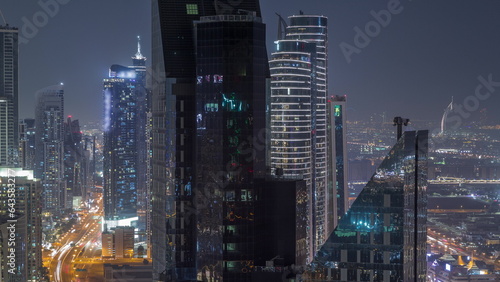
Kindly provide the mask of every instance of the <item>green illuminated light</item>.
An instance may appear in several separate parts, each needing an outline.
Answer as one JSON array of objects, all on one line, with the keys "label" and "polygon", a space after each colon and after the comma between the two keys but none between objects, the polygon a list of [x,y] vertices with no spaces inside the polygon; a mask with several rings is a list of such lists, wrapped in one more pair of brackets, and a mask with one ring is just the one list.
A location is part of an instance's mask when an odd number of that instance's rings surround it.
[{"label": "green illuminated light", "polygon": [[335,105],[334,108],[334,114],[337,118],[338,117],[341,115],[341,106],[339,105]]},{"label": "green illuminated light", "polygon": [[186,4],[186,8],[188,16],[189,15],[197,15],[199,14],[198,9],[198,5],[196,4]]}]

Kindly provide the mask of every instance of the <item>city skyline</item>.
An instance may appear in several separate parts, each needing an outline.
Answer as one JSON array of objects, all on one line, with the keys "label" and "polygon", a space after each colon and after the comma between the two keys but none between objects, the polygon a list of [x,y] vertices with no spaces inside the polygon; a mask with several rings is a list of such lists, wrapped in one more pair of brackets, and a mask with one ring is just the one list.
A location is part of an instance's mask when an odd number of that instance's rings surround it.
[{"label": "city skyline", "polygon": [[0,4],[0,33],[4,33],[0,48],[0,63],[5,71],[0,77],[3,140],[19,138],[17,150],[4,141],[0,160],[12,153],[12,164],[0,171],[0,243],[2,247],[0,280],[72,281],[120,276],[155,281],[425,281],[500,280],[500,112],[495,107],[500,104],[499,39],[493,36],[500,21],[494,12],[500,11],[500,4],[487,0],[479,4],[470,1],[390,0],[362,1],[291,0],[285,8],[285,1],[237,0],[139,0],[104,1],[40,0],[22,7],[12,0]]},{"label": "city skyline", "polygon": [[[477,121],[481,109],[487,108],[491,120],[496,124],[500,118],[492,106],[500,100],[495,93],[500,77],[495,65],[500,60],[500,40],[491,36],[500,20],[493,13],[500,8],[500,3],[493,1],[482,1],[480,6],[472,1],[453,2],[449,1],[432,2],[428,1],[372,1],[364,3],[314,0],[306,6],[302,1],[287,1],[286,7],[278,2],[262,3],[263,20],[266,24],[268,53],[272,52],[273,42],[276,38],[278,20],[275,11],[285,17],[303,10],[306,14],[319,14],[329,17],[330,49],[329,95],[347,95],[349,99],[348,111],[350,120],[368,119],[371,115],[386,112],[386,116],[406,116],[413,120],[427,120],[438,121],[452,97],[463,109],[461,113],[454,113],[462,123]],[[50,14],[36,2],[29,3],[7,0],[0,8],[10,26],[18,27],[26,40],[20,43],[20,118],[34,117],[34,93],[43,86],[64,82],[70,95],[67,100],[67,113],[75,116],[83,122],[100,120],[102,110],[100,80],[107,72],[107,68],[113,63],[126,64],[137,35],[142,37],[144,55],[150,58],[150,2],[145,3],[142,10],[137,1],[127,0],[121,1],[119,10],[113,1],[88,1],[82,2],[63,0],[39,1],[58,4],[56,10],[53,6]],[[365,44],[360,36],[356,45],[357,27],[363,30],[372,28]],[[45,25],[35,26],[36,32],[27,35],[22,29],[29,22],[34,25],[36,21]],[[483,98],[477,98],[476,89],[482,85]],[[376,24],[377,16],[382,24]],[[75,30],[67,33],[67,27]],[[433,104],[425,103],[432,98]],[[63,44],[57,42],[62,36]],[[93,15],[90,23],[88,15]],[[382,10],[389,12],[389,17]]]}]

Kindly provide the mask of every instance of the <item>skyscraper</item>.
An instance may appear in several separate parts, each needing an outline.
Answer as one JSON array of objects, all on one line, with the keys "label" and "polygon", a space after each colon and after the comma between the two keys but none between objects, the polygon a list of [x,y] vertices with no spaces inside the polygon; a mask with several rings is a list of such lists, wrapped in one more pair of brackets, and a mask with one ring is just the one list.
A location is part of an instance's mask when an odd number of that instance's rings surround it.
[{"label": "skyscraper", "polygon": [[[208,13],[207,9],[211,6],[212,0],[196,1],[191,4],[175,0],[163,1],[153,0],[152,13],[152,84],[152,172],[151,195],[152,199],[151,216],[151,238],[153,265],[153,278],[165,281],[177,279],[194,280],[196,276],[195,262],[196,243],[195,239],[196,225],[194,214],[186,214],[188,210],[194,211],[194,195],[180,194],[186,185],[192,185],[194,169],[192,159],[192,151],[194,147],[194,100],[196,81],[193,22]],[[180,161],[181,154],[185,158]]]},{"label": "skyscraper", "polygon": [[[271,80],[270,130],[271,134],[270,153],[271,168],[281,169],[285,177],[296,176],[302,177],[306,181],[308,194],[306,207],[308,216],[307,225],[307,257],[311,258],[312,254],[313,240],[312,205],[313,159],[315,155],[312,148],[313,140],[313,134],[312,130],[313,122],[312,118],[313,113],[312,108],[316,94],[316,68],[315,64],[316,50],[316,44],[297,40],[278,40],[276,44],[276,52],[272,53],[270,62]],[[276,175],[282,173],[275,171]]]},{"label": "skyscraper", "polygon": [[127,67],[115,65],[110,66],[109,78],[104,79],[104,102],[105,106],[104,121],[104,203],[105,223],[108,229],[118,226],[132,226],[144,232],[146,225],[146,205],[147,159],[146,132],[148,105],[146,85],[146,59],[141,53],[141,46],[139,40],[137,53],[132,58],[133,66]]},{"label": "skyscraper", "polygon": [[328,177],[327,188],[328,202],[327,204],[328,218],[333,219],[328,221],[328,230],[333,231],[339,220],[346,212],[348,208],[348,200],[347,169],[347,149],[346,126],[346,96],[330,96],[328,102],[328,124],[327,138],[328,142]]},{"label": "skyscraper", "polygon": [[[269,76],[265,39],[265,26],[255,12],[248,12],[241,15],[222,15],[202,17],[195,23],[197,64],[196,111],[195,169],[194,188],[198,199],[204,199],[204,203],[197,202],[196,206],[198,231],[197,236],[197,264],[198,280],[248,281],[254,263],[255,241],[254,234],[256,233],[254,216],[255,212],[255,177],[265,173],[265,118],[266,80]],[[192,192],[185,187],[186,194]]]},{"label": "skyscraper", "polygon": [[83,139],[83,133],[80,129],[79,120],[72,120],[72,116],[68,116],[67,120],[64,125],[65,127],[64,154],[65,153],[64,161],[65,167],[65,174],[67,197],[67,206],[72,207],[74,203],[79,203],[86,193],[86,189],[88,182],[86,175],[88,158],[85,154]]},{"label": "skyscraper", "polygon": [[[155,277],[166,281],[196,280],[197,274],[203,277],[222,277],[227,268],[223,269],[223,233],[222,211],[231,211],[222,203],[224,195],[211,193],[204,189],[214,184],[214,180],[207,177],[195,164],[199,159],[217,155],[217,159],[209,162],[218,165],[209,169],[212,173],[215,169],[232,170],[240,167],[248,169],[239,176],[230,176],[245,185],[238,189],[234,189],[235,196],[244,189],[247,197],[249,189],[245,189],[252,181],[252,170],[259,171],[258,165],[250,170],[251,161],[243,162],[234,147],[235,143],[243,142],[255,134],[255,130],[265,116],[264,111],[258,116],[254,114],[266,99],[258,101],[257,96],[265,93],[262,69],[267,67],[267,62],[261,62],[261,58],[266,55],[261,23],[254,22],[254,15],[260,17],[259,1],[216,1],[200,0],[190,3],[171,1],[153,1],[153,71],[152,134],[153,138],[152,227],[153,265]],[[198,42],[192,24],[203,16],[234,15],[233,20],[218,18],[200,20],[196,29],[204,39]],[[203,148],[200,141],[212,134],[217,127],[221,135]],[[208,221],[202,223],[204,228],[197,228],[197,215],[208,210],[214,204],[214,211],[203,215]],[[222,41],[224,27],[234,32],[235,40],[231,41],[229,36]],[[238,167],[227,166],[228,154],[234,155]],[[255,34],[255,39],[236,34],[238,25],[242,31]],[[241,62],[241,66],[229,63],[215,63],[226,58]],[[245,213],[251,212],[251,202],[241,205]],[[239,131],[229,147],[229,134],[233,131]],[[227,267],[236,272],[236,261],[243,262],[237,258]],[[248,89],[241,89],[236,86],[238,78]],[[217,51],[218,47],[230,51],[223,56]],[[215,31],[213,41],[207,35],[211,30]],[[218,186],[211,188],[219,192],[225,191]],[[257,52],[254,57],[250,56],[249,49]],[[224,153],[218,146],[228,145]],[[250,98],[252,90],[256,95],[256,100]],[[212,116],[218,117],[212,122],[206,118]],[[215,42],[223,44],[219,47],[210,44]],[[200,123],[209,123],[204,130]],[[195,202],[209,205],[196,206]],[[247,226],[245,230],[250,231],[251,226]],[[255,63],[251,62],[250,58],[255,58]],[[216,266],[209,263],[217,261]],[[254,42],[258,48],[253,47]]]},{"label": "skyscraper", "polygon": [[305,281],[426,281],[426,204],[428,131],[407,131],[389,153],[366,186],[361,192],[348,211],[342,218],[334,231],[315,256],[311,270],[304,274]]},{"label": "skyscraper", "polygon": [[39,181],[33,177],[33,171],[16,168],[0,168],[0,206],[4,207],[0,212],[0,261],[2,265],[0,276],[0,281],[41,281],[42,256],[41,205],[40,192],[41,186]]},{"label": "skyscraper", "polygon": [[136,125],[138,121],[137,109],[136,74],[134,69],[118,65],[112,65],[110,69],[109,78],[104,79],[104,103],[105,107],[104,120],[104,213],[105,223],[108,229],[118,226],[132,226],[132,221],[137,221],[137,205],[138,171],[137,136]]},{"label": "skyscraper", "polygon": [[149,119],[148,115],[150,112],[150,91],[146,86],[146,62],[147,58],[142,55],[141,50],[140,38],[138,35],[138,44],[136,54],[132,57],[133,65],[128,67],[135,70],[136,77],[135,80],[135,90],[137,102],[136,107],[137,122],[136,123],[137,147],[136,151],[138,160],[137,167],[137,207],[138,225],[141,236],[145,232],[147,219],[146,210],[149,205],[150,199],[148,193],[148,189],[150,178],[148,173],[150,158],[150,151],[147,144],[149,142],[147,134]]},{"label": "skyscraper", "polygon": [[36,142],[35,146],[36,150],[35,161],[36,159],[35,177],[41,179],[42,185],[43,211],[55,215],[59,215],[66,207],[66,199],[64,175],[64,94],[63,85],[55,85],[39,90],[36,94],[36,110],[35,115],[36,137]]},{"label": "skyscraper", "polygon": [[19,166],[27,170],[34,170],[35,166],[35,119],[28,118],[21,120],[19,127],[20,141],[19,150]]},{"label": "skyscraper", "polygon": [[8,166],[12,167],[17,165],[18,143],[18,79],[18,29],[7,25],[5,26],[0,26],[0,166],[6,167]]},{"label": "skyscraper", "polygon": [[327,153],[327,49],[328,45],[327,34],[327,18],[323,16],[299,14],[289,17],[290,25],[286,27],[285,39],[277,42],[277,50],[272,56],[270,64],[272,74],[271,97],[271,168],[282,170],[284,176],[302,174],[308,185],[310,214],[309,218],[308,253],[309,261],[331,232],[331,220],[328,216],[328,204],[329,192],[327,188],[329,157]]},{"label": "skyscraper", "polygon": [[307,42],[314,42],[316,45],[316,58],[314,64],[316,68],[315,75],[315,87],[316,93],[312,100],[312,112],[311,116],[312,122],[312,150],[313,156],[312,167],[313,171],[312,184],[312,204],[313,210],[312,223],[312,227],[314,239],[312,247],[313,253],[316,253],[319,248],[324,242],[329,234],[327,212],[327,166],[328,161],[327,150],[327,95],[328,87],[327,83],[328,65],[328,37],[327,18],[323,16],[313,15],[294,15],[289,17],[290,23],[286,30],[286,39],[292,39],[303,40]]}]

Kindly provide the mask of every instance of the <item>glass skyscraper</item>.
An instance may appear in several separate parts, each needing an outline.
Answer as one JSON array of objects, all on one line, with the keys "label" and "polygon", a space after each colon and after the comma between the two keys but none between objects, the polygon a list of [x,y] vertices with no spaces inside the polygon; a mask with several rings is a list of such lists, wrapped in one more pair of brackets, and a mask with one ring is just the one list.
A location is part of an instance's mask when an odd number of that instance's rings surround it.
[{"label": "glass skyscraper", "polygon": [[36,93],[35,132],[35,150],[36,148],[35,156],[36,162],[35,173],[35,177],[41,179],[42,183],[43,211],[48,212],[54,215],[60,214],[66,208],[66,187],[64,177],[64,89],[63,85],[55,85],[40,90]]},{"label": "glass skyscraper", "polygon": [[19,165],[24,169],[30,170],[34,170],[35,166],[35,119],[31,118],[28,118],[21,120],[19,128],[20,137],[19,156]]},{"label": "glass skyscraper", "polygon": [[148,156],[146,134],[148,104],[146,84],[146,59],[141,53],[140,37],[136,54],[132,57],[133,65],[129,67],[118,65],[112,65],[109,72],[109,78],[104,79],[104,196],[104,205],[105,223],[108,229],[112,229],[118,226],[126,226],[138,228],[142,236],[146,228],[147,172],[148,166],[147,162]]},{"label": "glass skyscraper", "polygon": [[5,26],[0,26],[0,166],[6,167],[8,166],[12,167],[17,165],[18,151],[18,87],[18,29],[7,25]]},{"label": "glass skyscraper", "polygon": [[348,211],[340,220],[336,228],[315,256],[311,269],[303,275],[305,281],[426,281],[426,206],[428,131],[407,131],[389,153]]},{"label": "glass skyscraper", "polygon": [[327,34],[327,18],[323,16],[299,14],[289,17],[290,25],[286,27],[285,39],[277,41],[277,50],[272,55],[270,65],[272,77],[271,94],[271,134],[270,159],[272,169],[285,176],[302,175],[307,182],[309,194],[309,214],[308,257],[310,262],[314,254],[326,239],[332,229],[331,220],[328,216],[328,192],[327,185],[328,175],[327,130],[327,49],[328,45]]},{"label": "glass skyscraper", "polygon": [[[266,80],[269,76],[265,39],[265,26],[255,12],[241,15],[220,15],[203,17],[195,23],[197,64],[195,165],[195,193],[199,201],[196,206],[198,231],[197,236],[197,268],[198,280],[229,281],[250,281],[250,273],[253,267],[255,247],[255,203],[254,177],[265,173],[265,118]],[[185,187],[185,193],[192,193]]]},{"label": "glass skyscraper", "polygon": [[139,160],[137,152],[138,144],[136,125],[139,121],[137,112],[138,94],[136,90],[136,73],[134,69],[114,64],[110,69],[109,78],[104,79],[104,176],[104,219],[108,229],[118,226],[131,226],[132,221],[137,221],[137,204],[138,172],[137,168]]},{"label": "glass skyscraper", "polygon": [[[251,85],[252,76],[262,74],[252,72],[260,69],[250,62],[250,58],[239,58],[238,62],[246,64],[239,70],[232,64],[221,62],[216,66],[214,57],[211,63],[203,62],[204,69],[197,68],[197,62],[203,59],[195,50],[202,51],[207,59],[217,54],[215,50],[224,46],[209,46],[209,41],[197,42],[194,23],[205,16],[245,14],[255,12],[255,17],[260,17],[259,1],[220,1],[198,0],[189,2],[169,0],[165,1],[154,0],[152,9],[153,27],[153,47],[152,132],[152,210],[152,250],[154,278],[163,281],[196,281],[198,274],[207,277],[222,277],[223,227],[222,219],[210,222],[203,222],[203,226],[210,226],[215,233],[210,235],[197,226],[197,215],[208,210],[208,206],[195,204],[209,202],[217,207],[213,210],[222,217],[222,195],[203,192],[205,183],[213,183],[213,180],[195,178],[204,174],[195,165],[195,161],[203,156],[196,155],[201,151],[206,157],[213,152],[206,151],[213,146],[210,142],[206,144],[206,150],[200,145],[198,118],[217,114],[208,110],[219,109],[218,115],[224,112],[223,120],[217,119],[207,127],[211,130],[216,126],[222,130],[222,122],[234,115],[241,115],[237,119],[248,117],[248,122],[260,123],[266,115],[249,117],[255,108],[244,108],[244,105],[254,103],[247,98],[249,92],[236,92],[232,85],[238,83],[234,81],[224,86],[227,80],[223,75],[239,75],[251,90],[256,93],[258,86]],[[227,45],[232,54],[226,54],[227,58],[235,58],[247,55],[248,47],[244,43],[253,44],[252,38],[238,38],[240,48],[233,47],[236,43],[228,40],[232,35],[221,41],[223,26],[228,26],[228,31],[236,32],[235,25],[240,25],[245,32],[253,32],[253,26],[262,24],[245,20],[240,23],[227,21],[223,24],[214,22],[198,25],[199,31],[206,34],[212,32],[215,40]],[[206,90],[198,84],[199,76],[219,84],[226,98],[222,99],[222,93],[214,99],[210,96],[203,97]],[[238,133],[245,138],[250,136],[249,125],[240,124],[241,120],[237,124],[246,131]],[[226,156],[218,155],[224,169],[233,169],[225,163]],[[200,106],[197,99],[213,99],[212,103],[206,100],[206,105]],[[203,214],[206,219],[215,219],[215,214]],[[226,135],[215,141],[222,141],[232,129],[226,128]],[[216,265],[204,265],[211,261],[217,261]],[[229,67],[242,72],[233,74]],[[240,181],[251,184],[251,178]],[[265,62],[255,61],[267,66],[267,58]],[[242,112],[238,114],[234,110],[241,108]],[[195,189],[200,189],[200,193],[194,194]],[[238,137],[237,143],[245,140]],[[263,54],[259,54],[254,58],[259,58]],[[252,174],[248,170],[245,175]],[[214,28],[207,28],[212,24]],[[197,272],[197,259],[199,267]]]}]

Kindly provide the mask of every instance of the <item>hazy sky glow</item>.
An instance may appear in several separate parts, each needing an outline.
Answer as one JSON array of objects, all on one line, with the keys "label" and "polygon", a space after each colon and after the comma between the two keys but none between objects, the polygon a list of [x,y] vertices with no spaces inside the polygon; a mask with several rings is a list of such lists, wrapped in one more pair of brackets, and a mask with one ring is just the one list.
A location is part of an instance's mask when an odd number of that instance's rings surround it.
[{"label": "hazy sky glow", "polygon": [[[350,118],[365,119],[375,113],[387,112],[388,117],[400,115],[416,120],[438,120],[453,96],[456,103],[463,105],[465,121],[474,121],[481,109],[487,108],[490,119],[500,123],[500,115],[497,109],[500,104],[500,55],[500,39],[498,35],[500,0],[439,0],[387,0],[368,1],[364,0],[339,1],[335,0],[261,0],[264,21],[268,26],[268,53],[272,52],[277,34],[277,12],[285,18],[302,10],[306,13],[326,15],[329,19],[329,93],[340,95],[347,94]],[[18,0],[2,0],[0,8],[9,24],[20,28],[20,34],[28,41],[20,45],[20,118],[33,117],[35,91],[60,82],[65,82],[66,115],[70,114],[83,122],[100,120],[102,116],[102,80],[112,64],[131,65],[131,57],[136,51],[136,36],[141,35],[144,55],[150,59],[150,0],[42,0],[38,1]],[[47,11],[39,3],[53,3]],[[340,46],[354,53],[346,57]],[[478,76],[494,82],[481,83]],[[366,35],[358,35],[360,29]],[[31,23],[35,29],[28,30]]]}]

